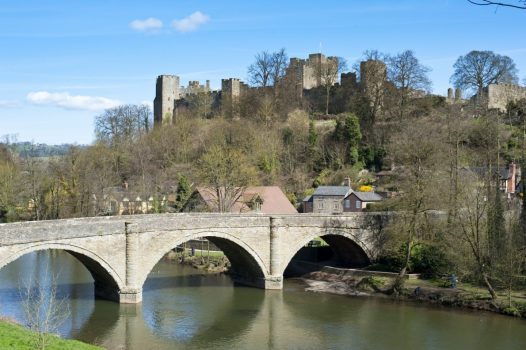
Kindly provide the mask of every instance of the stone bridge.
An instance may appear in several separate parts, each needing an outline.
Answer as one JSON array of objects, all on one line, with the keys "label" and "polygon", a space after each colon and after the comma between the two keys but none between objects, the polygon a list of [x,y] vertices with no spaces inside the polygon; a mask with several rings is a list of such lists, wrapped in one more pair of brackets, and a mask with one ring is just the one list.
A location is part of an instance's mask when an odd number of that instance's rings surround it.
[{"label": "stone bridge", "polygon": [[52,249],[64,250],[74,256],[89,270],[94,280],[96,297],[118,301],[122,303],[139,303],[142,299],[142,287],[152,269],[164,255],[177,246],[191,239],[206,238],[220,248],[231,262],[231,272],[235,282],[267,289],[282,289],[283,272],[295,254],[311,240],[316,237],[322,237],[332,248],[338,261],[344,266],[363,266],[375,259],[382,240],[384,219],[379,213],[355,213],[347,215],[318,215],[314,214],[280,215],[240,214],[195,214],[161,214],[87,218],[0,224],[0,268],[30,252]]}]

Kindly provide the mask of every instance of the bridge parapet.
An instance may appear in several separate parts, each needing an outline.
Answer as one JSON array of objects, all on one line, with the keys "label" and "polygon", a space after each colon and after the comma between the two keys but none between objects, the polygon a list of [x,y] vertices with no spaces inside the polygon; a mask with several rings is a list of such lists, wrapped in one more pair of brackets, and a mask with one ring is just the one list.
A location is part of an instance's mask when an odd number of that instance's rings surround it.
[{"label": "bridge parapet", "polygon": [[232,263],[232,273],[238,281],[268,289],[282,289],[283,272],[295,254],[313,238],[322,236],[331,246],[341,261],[359,266],[375,258],[377,242],[385,222],[381,213],[352,213],[345,215],[305,214],[281,215],[250,214],[185,213],[181,214],[159,214],[85,218],[5,224],[0,224],[0,268],[19,257],[30,252],[47,249],[62,249],[76,257],[91,273],[95,281],[96,296],[128,303],[139,303],[142,297],[142,287],[151,270],[164,254],[179,245],[191,239],[205,237],[222,249]]}]

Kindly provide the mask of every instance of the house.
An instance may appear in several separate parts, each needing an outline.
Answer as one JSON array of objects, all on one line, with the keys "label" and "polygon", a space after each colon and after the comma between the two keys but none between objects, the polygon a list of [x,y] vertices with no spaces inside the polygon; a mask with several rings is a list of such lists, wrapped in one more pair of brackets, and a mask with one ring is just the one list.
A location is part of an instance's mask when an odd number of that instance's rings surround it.
[{"label": "house", "polygon": [[344,212],[360,212],[367,208],[368,204],[375,203],[382,201],[384,198],[377,193],[373,192],[354,192],[354,191],[348,195],[344,200]]},{"label": "house", "polygon": [[[231,204],[227,205],[230,209],[230,213],[249,213],[251,212],[269,214],[294,214],[298,212],[278,186],[255,186],[257,187],[237,188],[232,189],[230,197]],[[207,187],[197,187],[183,208],[183,212],[218,212],[218,197],[214,189]]]},{"label": "house", "polygon": [[303,201],[303,213],[315,213],[338,214],[348,212],[355,212],[362,211],[366,208],[368,204],[378,202],[383,200],[383,197],[374,192],[361,192],[353,191],[351,187],[347,186],[319,186],[311,196],[306,197]]},{"label": "house", "polygon": [[102,209],[100,214],[105,215],[120,215],[145,214],[155,212],[156,209],[165,207],[168,199],[166,195],[159,196],[155,196],[151,194],[132,191],[128,188],[128,184],[125,182],[122,187],[120,186],[111,187],[103,189],[103,198]]},{"label": "house", "polygon": [[344,210],[343,205],[343,201],[352,191],[351,186],[318,186],[312,195],[307,197],[303,201],[303,212],[308,213],[327,213],[325,214],[342,213]]},{"label": "house", "polygon": [[[521,169],[518,169],[516,163],[513,161],[508,164],[508,167],[503,167],[494,170],[493,176],[498,176],[499,184],[499,189],[503,192],[509,197],[518,193],[517,188],[521,174]],[[466,175],[473,174],[482,180],[488,178],[488,167],[463,167],[460,169],[460,173]]]}]

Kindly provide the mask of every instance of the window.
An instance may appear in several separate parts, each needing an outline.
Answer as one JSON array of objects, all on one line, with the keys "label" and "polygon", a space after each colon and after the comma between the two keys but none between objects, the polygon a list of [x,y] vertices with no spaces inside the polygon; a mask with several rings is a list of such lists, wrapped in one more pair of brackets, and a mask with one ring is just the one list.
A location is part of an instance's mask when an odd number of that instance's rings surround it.
[{"label": "window", "polygon": [[340,202],[335,201],[333,204],[333,209],[334,209],[338,210],[340,206],[339,203]]},{"label": "window", "polygon": [[360,200],[357,200],[356,203],[356,209],[361,209],[362,203]]},{"label": "window", "polygon": [[350,199],[345,199],[344,204],[344,205],[346,209],[350,209],[351,207],[351,203]]},{"label": "window", "polygon": [[323,201],[318,201],[318,209],[323,209]]}]

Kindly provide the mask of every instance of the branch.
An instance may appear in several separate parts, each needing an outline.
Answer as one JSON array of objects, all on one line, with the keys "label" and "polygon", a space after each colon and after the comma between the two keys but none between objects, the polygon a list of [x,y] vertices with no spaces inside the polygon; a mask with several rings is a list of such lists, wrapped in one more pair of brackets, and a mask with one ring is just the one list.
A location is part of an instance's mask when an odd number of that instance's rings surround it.
[{"label": "branch", "polygon": [[[476,1],[472,0],[467,0],[469,3],[480,6],[486,6],[491,5],[507,7],[526,10],[526,6],[514,5],[512,4],[499,2],[486,0],[480,0]],[[520,2],[525,2],[521,0]]]}]

